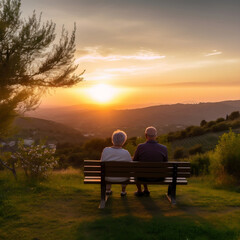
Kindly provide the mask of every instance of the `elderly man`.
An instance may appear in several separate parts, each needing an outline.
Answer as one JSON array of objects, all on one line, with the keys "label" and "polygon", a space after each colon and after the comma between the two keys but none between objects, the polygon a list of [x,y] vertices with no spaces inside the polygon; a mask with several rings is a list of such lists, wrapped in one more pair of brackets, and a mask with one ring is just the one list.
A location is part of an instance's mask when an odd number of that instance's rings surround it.
[{"label": "elderly man", "polygon": [[[145,132],[146,142],[142,144],[139,144],[136,151],[134,156],[133,161],[146,162],[167,162],[168,160],[168,156],[167,147],[158,143],[157,143],[156,139],[157,135],[157,131],[156,128],[151,126],[151,127],[146,128]],[[149,196],[150,194],[147,184],[143,184],[144,186],[144,190],[142,193],[141,184],[138,183],[137,186],[138,191],[134,193],[136,196],[140,196],[144,195]],[[143,178],[139,178],[137,179],[141,181],[145,181],[149,182],[158,180],[160,179]]]}]

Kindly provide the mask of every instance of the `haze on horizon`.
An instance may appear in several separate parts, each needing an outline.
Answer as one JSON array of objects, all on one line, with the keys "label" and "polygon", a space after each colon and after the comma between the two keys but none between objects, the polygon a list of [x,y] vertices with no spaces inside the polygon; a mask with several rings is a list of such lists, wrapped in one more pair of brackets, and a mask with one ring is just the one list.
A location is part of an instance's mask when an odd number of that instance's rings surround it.
[{"label": "haze on horizon", "polygon": [[55,0],[22,0],[22,13],[25,18],[35,9],[38,14],[42,12],[43,21],[52,19],[57,25],[57,31],[59,36],[63,23],[70,33],[75,21],[77,26],[76,45],[76,61],[79,65],[78,73],[86,69],[83,82],[73,88],[56,90],[51,96],[44,96],[41,106],[62,106],[84,104],[95,104],[94,99],[88,94],[88,90],[98,84],[105,84],[114,88],[116,93],[107,104],[125,107],[164,104],[196,102],[206,102],[239,99],[240,85],[240,46],[239,42],[240,38],[240,2],[236,0],[229,0],[195,1],[189,0],[157,1],[151,0],[147,1],[141,0]]}]

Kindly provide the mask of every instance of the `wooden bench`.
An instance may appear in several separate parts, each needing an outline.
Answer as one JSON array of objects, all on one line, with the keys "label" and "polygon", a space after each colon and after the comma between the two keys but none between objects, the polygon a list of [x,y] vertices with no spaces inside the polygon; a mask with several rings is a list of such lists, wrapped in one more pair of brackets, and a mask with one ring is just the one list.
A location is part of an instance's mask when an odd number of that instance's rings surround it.
[{"label": "wooden bench", "polygon": [[[108,197],[106,194],[106,184],[120,184],[122,183],[111,182],[107,182],[104,177],[128,177],[129,181],[123,183],[130,184],[136,184],[136,182],[143,184],[147,184],[168,185],[168,191],[166,194],[168,199],[172,204],[176,204],[176,185],[187,185],[187,178],[190,177],[190,162],[125,162],[102,162],[99,160],[84,160],[84,184],[101,184],[101,200],[99,208],[104,208]],[[136,179],[140,177],[143,178],[165,178],[161,181],[151,182],[137,181]]]}]

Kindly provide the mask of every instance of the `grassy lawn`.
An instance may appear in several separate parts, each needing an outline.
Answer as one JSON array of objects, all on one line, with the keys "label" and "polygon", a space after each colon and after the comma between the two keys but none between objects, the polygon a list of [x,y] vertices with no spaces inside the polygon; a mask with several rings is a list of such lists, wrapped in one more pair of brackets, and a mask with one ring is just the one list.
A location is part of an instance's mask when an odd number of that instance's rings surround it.
[{"label": "grassy lawn", "polygon": [[0,172],[0,240],[42,240],[109,239],[189,239],[240,239],[240,192],[230,190],[213,188],[207,181],[199,178],[190,178],[189,185],[177,187],[177,205],[172,207],[164,196],[167,186],[150,186],[151,197],[138,198],[134,196],[135,186],[128,186],[128,194],[126,198],[120,198],[120,186],[113,186],[113,194],[110,198],[106,208],[101,210],[97,208],[100,201],[100,187],[96,185],[84,185],[82,173],[76,170],[68,170],[54,173],[49,180],[38,184],[27,183],[21,175],[17,183],[8,172]]}]

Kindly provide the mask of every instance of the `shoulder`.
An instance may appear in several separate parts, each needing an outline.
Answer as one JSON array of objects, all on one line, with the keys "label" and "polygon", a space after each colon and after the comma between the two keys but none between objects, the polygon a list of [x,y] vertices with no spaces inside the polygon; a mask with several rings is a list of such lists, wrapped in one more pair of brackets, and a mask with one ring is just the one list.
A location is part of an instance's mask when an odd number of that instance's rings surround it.
[{"label": "shoulder", "polygon": [[128,150],[124,149],[122,149],[122,154],[125,156],[126,160],[131,161],[132,161],[132,158]]},{"label": "shoulder", "polygon": [[125,149],[121,149],[124,154],[130,155],[129,151]]},{"label": "shoulder", "polygon": [[111,147],[106,147],[103,149],[103,153],[105,153],[113,150],[112,149]]},{"label": "shoulder", "polygon": [[164,148],[168,148],[166,146],[159,143],[158,144],[158,145]]},{"label": "shoulder", "polygon": [[146,146],[146,143],[142,143],[138,144],[137,148],[142,148]]},{"label": "shoulder", "polygon": [[167,147],[164,145],[158,143],[159,147],[160,147],[165,150],[167,150]]},{"label": "shoulder", "polygon": [[103,155],[111,154],[112,153],[114,149],[110,147],[105,147],[102,152],[102,156]]}]

